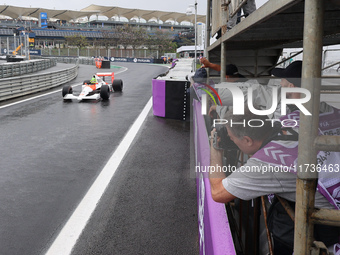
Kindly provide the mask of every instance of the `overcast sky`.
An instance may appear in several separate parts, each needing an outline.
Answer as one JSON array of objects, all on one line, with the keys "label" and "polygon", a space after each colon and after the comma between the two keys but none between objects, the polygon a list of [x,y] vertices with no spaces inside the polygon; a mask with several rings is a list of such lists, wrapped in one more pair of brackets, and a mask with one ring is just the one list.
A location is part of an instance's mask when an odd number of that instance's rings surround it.
[{"label": "overcast sky", "polygon": [[[70,0],[53,0],[55,1],[47,0],[13,0],[11,1],[5,0],[1,4],[23,7],[38,7],[50,9],[65,10],[75,10],[80,11],[80,10],[89,6],[92,4],[107,6],[115,6],[119,7],[137,9],[152,10],[169,11],[185,13],[187,8],[190,4],[194,4],[194,0],[143,0],[145,1],[137,0],[114,0],[110,1],[106,0]],[[197,0],[198,6],[198,14],[206,14],[206,0]]]},{"label": "overcast sky", "polygon": [[[87,7],[92,4],[107,6],[115,6],[119,7],[128,8],[150,10],[156,10],[174,12],[178,12],[185,13],[190,4],[194,4],[196,0],[143,0],[145,1],[137,0],[114,0],[110,1],[106,0],[95,0],[97,1],[89,0],[34,0],[3,0],[0,4],[22,7],[39,7],[48,9],[65,10],[75,10],[79,11],[82,9]],[[198,6],[198,14],[206,15],[206,0],[197,0]],[[265,0],[255,0],[258,6],[262,5]]]}]

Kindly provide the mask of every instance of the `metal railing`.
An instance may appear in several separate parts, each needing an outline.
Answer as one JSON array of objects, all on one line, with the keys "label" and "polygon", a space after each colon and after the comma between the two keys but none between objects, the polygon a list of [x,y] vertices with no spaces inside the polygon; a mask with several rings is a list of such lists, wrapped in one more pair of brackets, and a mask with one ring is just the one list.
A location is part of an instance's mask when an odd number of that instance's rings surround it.
[{"label": "metal railing", "polygon": [[119,49],[113,48],[107,49],[103,47],[99,47],[95,48],[88,47],[83,49],[73,48],[43,48],[39,49],[42,56],[55,56],[83,57],[104,56],[109,58],[112,57],[128,57],[145,58],[149,58],[153,57],[157,58],[161,57],[163,53],[159,50],[139,49]]},{"label": "metal railing", "polygon": [[28,75],[15,78],[5,78],[0,81],[0,101],[11,99],[34,93],[40,92],[46,90],[59,86],[68,82],[72,80],[77,77],[79,64],[78,63],[70,68],[53,72],[44,73],[42,74]]},{"label": "metal railing", "polygon": [[79,57],[81,58],[64,57],[61,57],[57,58],[59,63],[77,63],[85,65],[95,65],[95,59],[93,58],[85,58]]},{"label": "metal railing", "polygon": [[32,59],[41,59],[52,60],[56,63],[73,64],[77,65],[78,64],[91,65],[95,65],[95,59],[90,57],[82,57],[64,56],[55,56],[49,55],[51,56],[31,56]]},{"label": "metal railing", "polygon": [[56,66],[57,61],[54,59],[41,59],[39,60],[34,60],[18,62],[10,62],[0,65],[0,78],[5,78],[17,76],[32,73],[38,71],[44,70],[54,66]]},{"label": "metal railing", "polygon": [[48,56],[50,57],[45,57],[43,58],[50,59],[54,59],[57,63],[72,64],[78,64],[91,65],[95,65],[95,60],[94,58],[86,57],[64,57],[52,56]]}]

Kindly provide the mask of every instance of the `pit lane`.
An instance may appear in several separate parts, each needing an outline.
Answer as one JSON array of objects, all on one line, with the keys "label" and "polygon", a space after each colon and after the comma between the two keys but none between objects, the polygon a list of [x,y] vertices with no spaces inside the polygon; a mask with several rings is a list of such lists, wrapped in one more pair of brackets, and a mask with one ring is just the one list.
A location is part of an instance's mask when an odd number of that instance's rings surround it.
[{"label": "pit lane", "polygon": [[[109,101],[63,102],[61,95],[60,88],[50,92],[17,104],[20,100],[11,101],[12,105],[0,109],[1,136],[0,187],[1,216],[0,221],[0,254],[44,254],[53,242],[69,218],[113,153],[132,124],[151,97],[151,79],[166,70],[163,66],[123,63],[129,70],[116,75],[124,84],[123,93],[112,93]],[[73,250],[73,254],[174,254],[178,253],[195,254],[197,250],[197,229],[195,180],[189,178],[189,173],[185,171],[189,165],[189,147],[188,123],[178,121],[155,118],[150,110],[147,118],[101,200]],[[80,66],[79,75],[71,84],[79,84],[98,70],[93,66]]]}]

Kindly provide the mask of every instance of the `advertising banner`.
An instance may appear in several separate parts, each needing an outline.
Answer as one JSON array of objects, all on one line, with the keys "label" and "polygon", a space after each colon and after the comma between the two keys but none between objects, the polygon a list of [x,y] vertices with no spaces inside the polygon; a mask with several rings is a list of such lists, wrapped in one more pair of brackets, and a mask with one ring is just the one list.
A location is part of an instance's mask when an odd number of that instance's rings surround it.
[{"label": "advertising banner", "polygon": [[111,57],[110,60],[112,62],[125,62],[142,63],[153,63],[153,59],[145,58],[132,58],[116,57]]}]

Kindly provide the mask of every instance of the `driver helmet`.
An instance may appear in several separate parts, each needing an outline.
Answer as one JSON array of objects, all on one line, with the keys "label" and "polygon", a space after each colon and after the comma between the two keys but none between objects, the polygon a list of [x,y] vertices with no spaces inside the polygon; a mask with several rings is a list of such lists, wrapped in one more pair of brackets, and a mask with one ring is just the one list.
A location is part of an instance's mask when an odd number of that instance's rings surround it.
[{"label": "driver helmet", "polygon": [[96,81],[96,78],[94,74],[91,80],[91,82],[94,81]]}]

